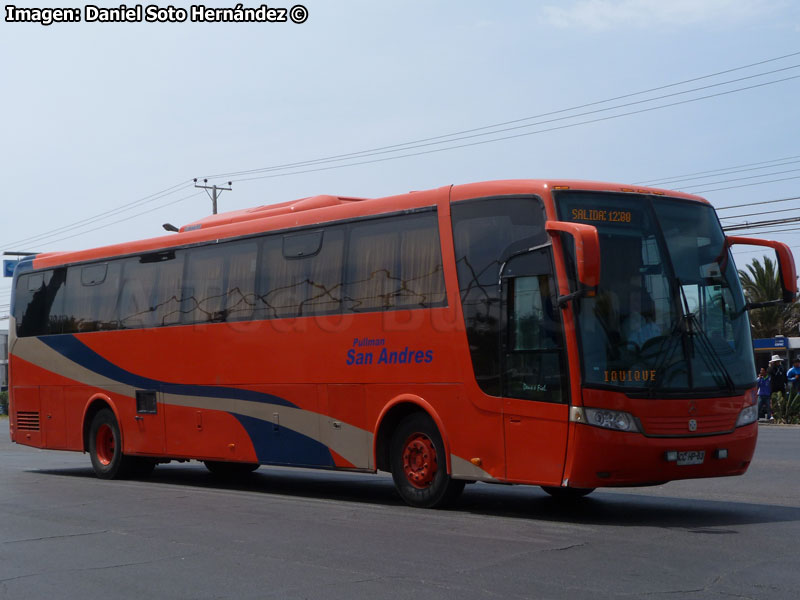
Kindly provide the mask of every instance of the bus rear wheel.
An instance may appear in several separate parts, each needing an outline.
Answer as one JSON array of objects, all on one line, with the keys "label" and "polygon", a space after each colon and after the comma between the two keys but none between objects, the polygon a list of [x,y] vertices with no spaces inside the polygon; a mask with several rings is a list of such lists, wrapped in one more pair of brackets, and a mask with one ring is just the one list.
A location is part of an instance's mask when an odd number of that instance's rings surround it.
[{"label": "bus rear wheel", "polygon": [[144,476],[151,473],[156,463],[148,459],[129,456],[124,455],[122,451],[122,440],[119,425],[111,409],[105,408],[96,413],[91,423],[89,433],[89,451],[92,465],[96,475],[102,479],[114,479],[135,476]]},{"label": "bus rear wheel", "polygon": [[444,445],[436,425],[426,414],[416,413],[405,418],[395,430],[392,436],[390,450],[390,460],[392,476],[397,490],[403,500],[412,507],[431,508],[441,507],[451,504],[463,490],[465,482],[461,480],[454,480],[447,473]]},{"label": "bus rear wheel", "polygon": [[255,463],[229,462],[219,461],[204,461],[206,468],[213,474],[219,477],[230,478],[241,477],[251,473],[258,469],[261,464]]}]

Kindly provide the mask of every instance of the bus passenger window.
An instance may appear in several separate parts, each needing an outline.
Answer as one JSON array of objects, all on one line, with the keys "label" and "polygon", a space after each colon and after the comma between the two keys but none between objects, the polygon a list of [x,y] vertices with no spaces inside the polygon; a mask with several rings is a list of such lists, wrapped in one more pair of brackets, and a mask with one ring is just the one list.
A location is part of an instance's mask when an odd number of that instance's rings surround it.
[{"label": "bus passenger window", "polygon": [[356,223],[351,225],[347,266],[346,300],[348,309],[357,312],[441,306],[446,303],[441,253],[436,212],[383,218]]},{"label": "bus passenger window", "polygon": [[137,258],[126,259],[123,268],[123,273],[120,287],[119,310],[119,319],[121,327],[127,329],[149,327],[153,325],[151,300],[155,279],[152,273],[150,278],[146,277],[147,270],[152,271],[152,265],[140,264]]},{"label": "bus passenger window", "polygon": [[255,294],[256,265],[258,250],[257,241],[242,241],[217,244],[187,250],[186,272],[181,291],[181,322],[187,324],[252,319]]},{"label": "bus passenger window", "polygon": [[78,265],[68,268],[65,299],[63,333],[77,333],[117,329],[119,328],[116,305],[119,288],[119,278],[122,264],[118,261],[106,263],[82,266]]},{"label": "bus passenger window", "polygon": [[248,320],[252,318],[256,301],[255,287],[256,283],[256,269],[258,249],[255,240],[241,243],[231,244],[228,252],[226,291],[226,317],[228,321],[241,320]]},{"label": "bus passenger window", "polygon": [[262,318],[296,317],[336,313],[341,311],[342,265],[344,242],[344,229],[340,227],[328,227],[321,231],[267,236],[262,243],[259,291],[256,308]]},{"label": "bus passenger window", "polygon": [[36,336],[62,332],[63,322],[63,306],[66,271],[65,267],[57,269],[25,275],[18,278],[15,300],[15,318],[17,325],[17,333],[18,337]]},{"label": "bus passenger window", "polygon": [[15,301],[15,316],[18,337],[23,337],[43,334],[46,330],[46,322],[48,311],[46,299],[47,295],[47,285],[51,280],[53,271],[45,271],[20,276],[16,282]]},{"label": "bus passenger window", "polygon": [[177,324],[180,320],[181,308],[181,284],[184,254],[180,252],[170,251],[130,258],[123,261],[119,301],[119,317],[120,327],[125,329],[155,327]]},{"label": "bus passenger window", "polygon": [[181,291],[183,272],[184,254],[176,253],[176,257],[160,264],[158,278],[158,284],[155,289],[154,308],[154,326],[163,326],[174,325],[180,322],[181,296]]},{"label": "bus passenger window", "polygon": [[221,254],[219,246],[208,246],[190,250],[187,257],[186,276],[183,283],[182,292],[181,322],[186,323],[199,323],[212,322],[224,320],[223,307],[224,258]]}]

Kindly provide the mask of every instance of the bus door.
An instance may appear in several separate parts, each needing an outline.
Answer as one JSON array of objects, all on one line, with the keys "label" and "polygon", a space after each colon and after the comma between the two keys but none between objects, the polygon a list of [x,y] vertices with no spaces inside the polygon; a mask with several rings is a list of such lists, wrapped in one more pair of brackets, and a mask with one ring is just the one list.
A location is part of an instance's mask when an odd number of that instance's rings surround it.
[{"label": "bus door", "polygon": [[503,398],[503,414],[505,441],[506,476],[510,481],[560,486],[566,453],[569,406],[563,331],[557,301],[551,246],[547,245],[513,256],[506,261],[501,271],[502,305],[501,364]]}]

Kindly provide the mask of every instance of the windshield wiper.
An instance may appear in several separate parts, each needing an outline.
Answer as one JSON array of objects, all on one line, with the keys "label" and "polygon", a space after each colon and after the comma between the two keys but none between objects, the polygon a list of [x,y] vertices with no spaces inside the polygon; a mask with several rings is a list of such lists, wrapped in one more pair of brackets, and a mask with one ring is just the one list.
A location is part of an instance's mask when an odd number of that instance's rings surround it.
[{"label": "windshield wiper", "polygon": [[[677,280],[678,286],[681,292],[684,306],[684,313],[683,318],[688,326],[686,332],[689,340],[692,345],[692,351],[695,347],[693,337],[696,333],[700,342],[697,347],[705,351],[700,353],[707,365],[716,374],[721,374],[728,389],[732,395],[735,391],[735,385],[731,376],[724,364],[717,354],[711,341],[703,329],[696,315],[689,310],[688,301],[687,297],[680,280]],[[688,359],[691,370],[691,354]]]},{"label": "windshield wiper", "polygon": [[672,357],[676,349],[684,339],[682,328],[682,320],[678,319],[667,337],[665,341],[667,343],[666,348],[659,348],[659,361],[655,364],[656,378],[652,383],[648,390],[650,398],[654,396],[661,383],[661,379],[663,375],[664,366]]}]

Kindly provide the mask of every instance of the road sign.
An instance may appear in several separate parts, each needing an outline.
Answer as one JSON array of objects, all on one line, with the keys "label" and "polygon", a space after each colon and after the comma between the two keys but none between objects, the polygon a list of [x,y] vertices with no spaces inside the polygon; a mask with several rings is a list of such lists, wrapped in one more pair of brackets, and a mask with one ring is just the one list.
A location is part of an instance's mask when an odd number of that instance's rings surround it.
[{"label": "road sign", "polygon": [[3,260],[3,277],[13,277],[14,270],[19,261],[17,260]]}]

